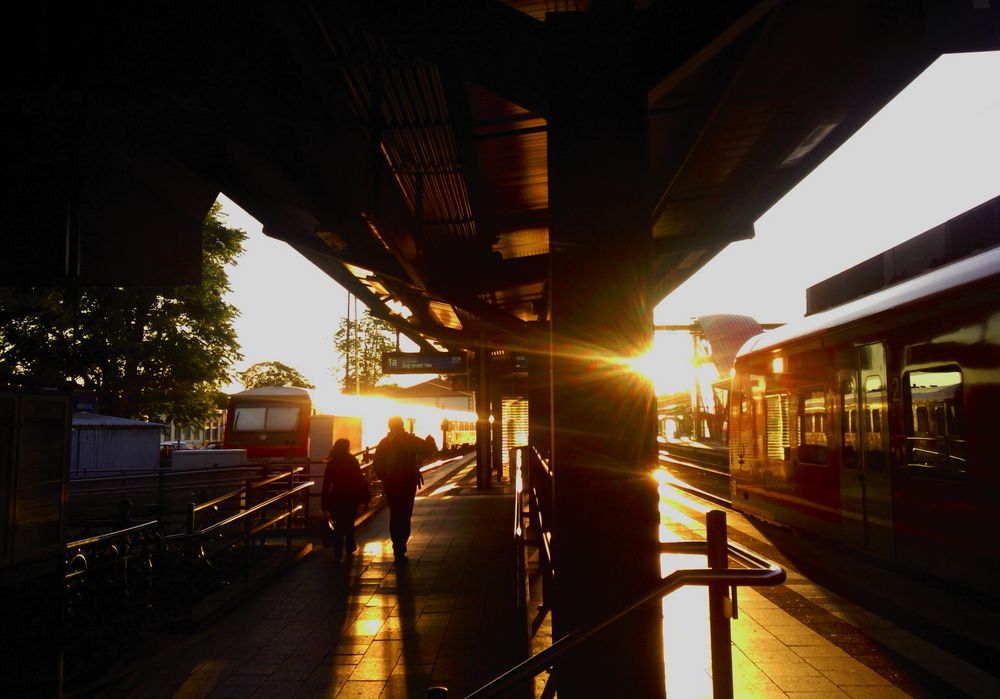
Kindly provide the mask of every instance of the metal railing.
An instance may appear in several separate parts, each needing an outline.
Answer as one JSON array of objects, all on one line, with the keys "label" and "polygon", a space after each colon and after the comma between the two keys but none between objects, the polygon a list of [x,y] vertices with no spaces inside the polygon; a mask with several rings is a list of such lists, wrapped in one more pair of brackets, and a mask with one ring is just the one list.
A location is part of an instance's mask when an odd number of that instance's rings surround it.
[{"label": "metal railing", "polygon": [[66,685],[71,687],[86,680],[111,662],[111,658],[125,649],[144,626],[148,625],[151,610],[154,567],[152,562],[155,550],[162,545],[157,535],[159,524],[155,520],[132,525],[116,531],[72,541],[66,544],[64,563],[63,666]]},{"label": "metal railing", "polygon": [[[536,546],[539,554],[539,570],[542,586],[542,607],[548,607],[548,601],[554,587],[551,544],[552,534],[550,525],[553,506],[552,471],[547,461],[534,447],[520,447],[521,458],[517,459],[520,465],[527,461],[528,469],[521,474],[527,476],[523,489],[527,495],[528,515],[528,530],[532,532],[532,540],[525,539],[524,544]],[[523,568],[519,568],[519,575],[523,575]],[[517,507],[521,509],[521,503],[517,503]]]},{"label": "metal railing", "polygon": [[[188,517],[183,532],[164,536],[164,523],[156,520],[132,524],[120,521],[118,530],[82,538],[66,543],[64,569],[65,601],[64,648],[67,687],[88,681],[144,628],[190,623],[193,606],[225,582],[234,582],[239,573],[246,577],[251,564],[251,547],[266,543],[266,533],[274,530],[284,535],[286,550],[292,546],[292,518],[308,507],[303,497],[314,481],[293,483],[302,469],[297,468],[254,482],[247,482],[245,487],[188,507]],[[233,502],[239,511],[223,514],[197,528],[196,513],[215,512],[219,504]],[[252,495],[283,480],[290,481],[280,492],[266,494],[255,504]]]},{"label": "metal railing", "polygon": [[[706,517],[707,540],[663,543],[659,546],[662,553],[706,555],[709,568],[677,570],[665,577],[655,589],[587,629],[571,632],[469,695],[467,699],[482,699],[501,696],[507,691],[544,671],[552,669],[565,654],[641,610],[661,601],[663,597],[685,586],[708,586],[713,695],[717,699],[733,699],[733,683],[730,621],[738,617],[738,586],[770,586],[782,584],[786,578],[785,571],[775,563],[728,540],[725,511],[713,510]],[[532,510],[545,496],[545,483],[551,484],[551,470],[536,450],[528,457],[538,462],[538,469],[529,469],[536,482],[516,489],[516,534],[523,519],[520,502],[522,489],[530,494]],[[551,561],[547,538],[539,516],[532,515],[531,520],[538,528],[534,535],[540,539],[538,546],[542,563],[549,566]],[[428,697],[447,697],[447,689],[435,687],[428,690]],[[746,567],[734,569],[729,568],[729,558]],[[523,563],[523,556],[518,556],[519,564]],[[539,470],[545,476],[538,480]]]}]

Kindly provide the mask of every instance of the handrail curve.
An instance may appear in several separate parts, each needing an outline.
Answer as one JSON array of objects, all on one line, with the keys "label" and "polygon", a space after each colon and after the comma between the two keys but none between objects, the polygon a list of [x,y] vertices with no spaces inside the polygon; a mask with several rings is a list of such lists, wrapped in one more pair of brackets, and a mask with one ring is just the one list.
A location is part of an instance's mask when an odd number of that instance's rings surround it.
[{"label": "handrail curve", "polygon": [[[486,685],[468,695],[466,699],[481,699],[499,696],[507,690],[549,668],[555,659],[636,611],[654,602],[684,586],[695,585],[704,586],[720,583],[730,585],[757,586],[770,586],[785,583],[786,573],[780,566],[738,545],[729,543],[728,549],[731,556],[741,561],[747,560],[755,564],[764,564],[757,568],[731,569],[681,569],[670,574],[651,592],[587,629],[572,632],[553,642],[550,646],[515,666]],[[661,544],[661,549],[673,552],[692,553],[706,553],[707,541],[683,541]]]}]

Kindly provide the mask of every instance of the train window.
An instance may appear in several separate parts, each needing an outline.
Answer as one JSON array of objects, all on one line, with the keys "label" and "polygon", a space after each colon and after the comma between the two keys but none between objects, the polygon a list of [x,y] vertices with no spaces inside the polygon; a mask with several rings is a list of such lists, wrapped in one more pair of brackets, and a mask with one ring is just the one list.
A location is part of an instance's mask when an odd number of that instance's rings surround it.
[{"label": "train window", "polygon": [[241,408],[237,407],[235,412],[235,416],[233,422],[233,430],[239,432],[261,431],[265,430],[266,408],[261,407],[255,408]]},{"label": "train window", "polygon": [[297,428],[299,417],[299,408],[295,407],[237,407],[233,423],[233,430],[237,432],[286,432],[293,431]]},{"label": "train window", "polygon": [[765,446],[768,459],[788,460],[790,448],[789,403],[789,396],[785,394],[767,394],[765,398],[765,415],[766,427]]},{"label": "train window", "polygon": [[857,416],[857,395],[855,378],[850,377],[842,380],[840,385],[841,397],[841,461],[843,466],[847,468],[857,468],[858,423]]},{"label": "train window", "polygon": [[937,478],[964,478],[966,474],[964,423],[962,408],[962,376],[960,371],[953,367],[932,369],[909,372],[906,383],[907,391],[906,423],[907,463],[909,472],[915,475]]},{"label": "train window", "polygon": [[864,449],[864,466],[867,471],[883,471],[886,467],[887,435],[885,431],[887,426],[884,421],[886,392],[882,377],[878,375],[870,375],[865,377],[863,402],[864,412],[864,432],[865,436]]},{"label": "train window", "polygon": [[295,407],[284,407],[280,408],[270,407],[267,412],[267,431],[283,432],[294,431],[297,427],[299,419],[299,408]]},{"label": "train window", "polygon": [[798,398],[798,460],[805,463],[826,465],[828,461],[829,439],[829,415],[827,410],[826,391],[821,388],[813,388],[800,392]]}]

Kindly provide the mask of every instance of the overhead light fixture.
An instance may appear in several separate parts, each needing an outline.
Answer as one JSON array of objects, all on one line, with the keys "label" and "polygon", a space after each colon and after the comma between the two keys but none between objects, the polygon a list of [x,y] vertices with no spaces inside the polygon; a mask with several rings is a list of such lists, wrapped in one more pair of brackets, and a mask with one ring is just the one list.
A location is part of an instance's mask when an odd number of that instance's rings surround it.
[{"label": "overhead light fixture", "polygon": [[397,315],[405,319],[409,319],[413,315],[410,309],[398,300],[394,298],[385,300],[385,304],[393,314]]},{"label": "overhead light fixture", "polygon": [[367,269],[345,262],[344,265],[349,272],[355,277],[360,280],[364,280],[375,275],[373,272]]},{"label": "overhead light fixture", "polygon": [[806,137],[782,162],[779,167],[790,167],[796,165],[821,143],[836,127],[838,122],[817,125]]}]

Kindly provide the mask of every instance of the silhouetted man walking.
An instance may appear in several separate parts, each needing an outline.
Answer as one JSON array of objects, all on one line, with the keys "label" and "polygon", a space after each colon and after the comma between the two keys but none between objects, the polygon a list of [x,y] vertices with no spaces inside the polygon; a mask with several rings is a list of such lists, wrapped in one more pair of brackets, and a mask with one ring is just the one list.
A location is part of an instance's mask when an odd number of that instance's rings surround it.
[{"label": "silhouetted man walking", "polygon": [[424,440],[406,432],[401,417],[393,415],[388,422],[389,433],[376,447],[373,465],[375,472],[382,481],[383,493],[389,506],[390,532],[395,560],[400,564],[406,561],[407,544],[411,529],[411,519],[417,486],[424,484],[419,469],[424,457],[431,452]]}]

